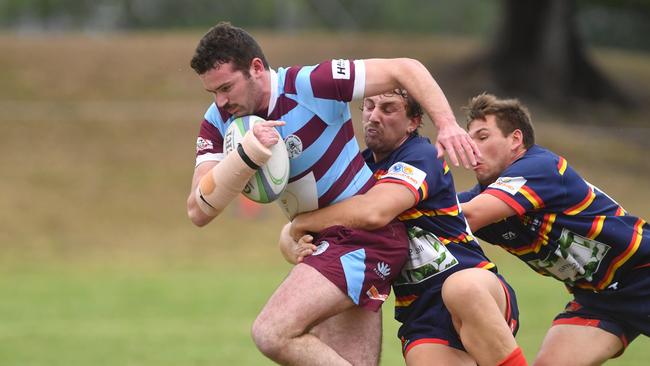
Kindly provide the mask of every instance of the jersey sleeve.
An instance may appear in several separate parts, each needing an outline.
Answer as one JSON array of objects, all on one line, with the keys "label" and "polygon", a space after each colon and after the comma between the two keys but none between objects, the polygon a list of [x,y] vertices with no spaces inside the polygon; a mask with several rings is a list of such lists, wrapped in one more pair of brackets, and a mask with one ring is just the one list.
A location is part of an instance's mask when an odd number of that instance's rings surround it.
[{"label": "jersey sleeve", "polygon": [[363,97],[365,88],[365,66],[362,60],[330,60],[316,65],[311,72],[309,78],[314,97],[319,98],[328,99],[346,102]]},{"label": "jersey sleeve", "polygon": [[224,159],[223,146],[223,138],[219,130],[213,125],[204,119],[201,124],[199,133],[196,142],[196,161],[195,166],[207,161],[220,161]]},{"label": "jersey sleeve", "polygon": [[458,198],[460,203],[464,203],[468,202],[481,193],[480,187],[477,183],[474,187],[467,191],[461,192],[458,194]]},{"label": "jersey sleeve", "polygon": [[429,197],[431,188],[443,186],[442,181],[449,170],[444,160],[432,158],[437,154],[428,149],[411,149],[398,158],[396,162],[392,164],[384,174],[380,176],[377,184],[384,183],[394,183],[403,185],[409,189],[413,194],[416,200],[416,205]]},{"label": "jersey sleeve", "polygon": [[549,158],[542,159],[522,159],[515,162],[505,170],[499,178],[485,189],[483,194],[489,194],[499,199],[516,211],[519,216],[527,212],[549,209],[557,209],[565,205],[564,199],[566,190],[563,181],[563,177],[558,168],[556,162]]}]

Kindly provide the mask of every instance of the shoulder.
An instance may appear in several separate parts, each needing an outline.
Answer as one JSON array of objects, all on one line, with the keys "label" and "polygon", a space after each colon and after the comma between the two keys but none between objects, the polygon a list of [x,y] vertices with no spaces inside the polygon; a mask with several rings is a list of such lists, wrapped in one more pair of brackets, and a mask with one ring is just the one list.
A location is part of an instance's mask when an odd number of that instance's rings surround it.
[{"label": "shoulder", "polygon": [[559,166],[562,163],[563,159],[556,154],[549,150],[537,145],[534,145],[520,158],[514,162],[507,168],[505,170],[502,175],[507,175],[511,176],[514,174],[527,176],[528,175],[536,176],[545,175],[553,175],[558,172]]}]

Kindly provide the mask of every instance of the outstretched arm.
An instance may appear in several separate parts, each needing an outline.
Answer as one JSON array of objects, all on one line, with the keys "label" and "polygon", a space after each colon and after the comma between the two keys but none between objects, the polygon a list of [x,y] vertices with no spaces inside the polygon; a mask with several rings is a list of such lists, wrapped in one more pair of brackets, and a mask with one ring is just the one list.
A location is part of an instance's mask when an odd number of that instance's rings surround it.
[{"label": "outstretched arm", "polygon": [[404,211],[414,206],[415,198],[412,192],[404,185],[392,183],[384,183],[373,186],[366,194],[354,196],[336,204],[314,211],[298,215],[292,222],[290,234],[296,241],[307,233],[316,233],[330,226],[338,225],[367,230],[373,230],[384,226]]},{"label": "outstretched arm", "polygon": [[495,222],[502,220],[508,217],[516,215],[516,211],[501,200],[496,197],[489,194],[479,194],[468,202],[461,204],[461,208],[464,215],[467,220],[471,230],[476,231]]},{"label": "outstretched arm", "polygon": [[478,147],[465,130],[458,125],[452,110],[442,90],[424,65],[417,60],[405,58],[395,59],[368,59],[363,61],[366,69],[365,96],[371,96],[383,93],[399,88],[405,89],[415,100],[419,102],[438,130],[436,145],[440,158],[446,150],[453,165],[458,166],[460,160],[466,169],[476,164],[476,156],[481,156]]}]

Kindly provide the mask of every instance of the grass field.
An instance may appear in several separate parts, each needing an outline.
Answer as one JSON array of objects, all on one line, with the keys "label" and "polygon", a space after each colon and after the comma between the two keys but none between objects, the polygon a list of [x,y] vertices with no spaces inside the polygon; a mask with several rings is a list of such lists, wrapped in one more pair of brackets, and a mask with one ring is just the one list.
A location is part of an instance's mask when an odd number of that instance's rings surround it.
[{"label": "grass field", "polygon": [[[257,351],[248,335],[251,323],[266,299],[290,268],[278,255],[274,242],[283,219],[275,206],[264,207],[262,218],[243,221],[233,207],[214,223],[202,229],[194,228],[185,216],[185,202],[194,162],[194,142],[201,117],[210,100],[187,64],[200,33],[105,36],[59,35],[45,37],[0,35],[0,167],[4,168],[0,182],[0,345],[0,366],[81,365],[270,365]],[[616,128],[569,121],[570,117],[544,110],[534,110],[540,143],[555,149],[590,180],[621,202],[628,211],[650,219],[650,163],[647,158],[647,109],[616,115],[627,124]],[[434,72],[467,57],[476,45],[473,40],[424,37],[408,39],[350,36],[281,37],[258,32],[273,65],[316,62],[329,57],[410,56],[430,61],[429,47],[441,55],[429,64]],[[517,291],[522,315],[518,340],[532,361],[547,327],[569,297],[560,284],[538,276],[501,251],[486,249]],[[650,94],[650,55],[600,51],[595,53],[599,64],[635,93]],[[402,364],[391,313],[392,297],[385,311],[383,366]],[[633,343],[622,359],[609,362],[613,365],[645,366],[650,358],[650,341],[643,337]],[[473,181],[470,173],[454,169],[459,189],[468,188]],[[455,111],[470,95],[456,95],[451,91]],[[443,84],[444,89],[454,89],[454,84]]]}]

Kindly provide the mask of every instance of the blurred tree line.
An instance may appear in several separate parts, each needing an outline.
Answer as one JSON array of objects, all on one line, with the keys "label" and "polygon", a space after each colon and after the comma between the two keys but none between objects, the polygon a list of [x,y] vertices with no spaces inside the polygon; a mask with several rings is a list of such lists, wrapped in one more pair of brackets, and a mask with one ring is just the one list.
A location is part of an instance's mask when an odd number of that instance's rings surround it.
[{"label": "blurred tree line", "polygon": [[[0,0],[0,29],[28,32],[45,31],[106,31],[183,28],[206,28],[220,20],[229,20],[234,24],[245,27],[268,28],[288,32],[296,32],[307,29],[338,31],[366,31],[470,34],[493,36],[501,11],[501,0],[251,0],[4,0]],[[650,0],[577,0],[577,23],[582,37],[590,44],[606,46],[650,50]]]}]

